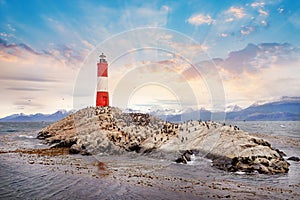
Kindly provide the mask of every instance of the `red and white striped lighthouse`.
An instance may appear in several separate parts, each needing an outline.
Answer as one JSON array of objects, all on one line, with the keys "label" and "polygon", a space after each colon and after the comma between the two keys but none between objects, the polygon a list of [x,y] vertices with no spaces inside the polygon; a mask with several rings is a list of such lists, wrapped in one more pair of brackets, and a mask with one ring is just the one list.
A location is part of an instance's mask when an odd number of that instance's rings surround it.
[{"label": "red and white striped lighthouse", "polygon": [[98,69],[97,78],[98,76],[97,83],[97,87],[96,102],[96,106],[109,106],[109,102],[108,83],[108,65],[106,60],[106,56],[102,53],[99,57],[100,57],[100,60],[97,64]]}]

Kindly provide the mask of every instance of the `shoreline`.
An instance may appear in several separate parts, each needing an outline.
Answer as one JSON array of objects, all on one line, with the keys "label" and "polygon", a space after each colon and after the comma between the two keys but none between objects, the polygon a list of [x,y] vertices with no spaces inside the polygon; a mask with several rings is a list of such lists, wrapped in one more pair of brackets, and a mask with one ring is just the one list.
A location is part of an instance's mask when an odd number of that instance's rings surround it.
[{"label": "shoreline", "polygon": [[[30,154],[22,155],[14,153],[0,154],[0,161],[9,159],[11,164],[16,166],[16,168],[23,167],[22,171],[28,173],[32,170],[39,172],[46,169],[47,173],[41,175],[45,177],[49,176],[49,173],[57,175],[63,179],[68,179],[77,178],[87,181],[96,183],[95,188],[101,186],[103,182],[108,182],[112,184],[122,185],[130,191],[122,195],[130,197],[131,193],[135,192],[147,199],[155,198],[155,194],[149,194],[145,195],[146,191],[157,192],[163,197],[170,199],[183,199],[181,198],[196,199],[200,198],[207,199],[224,199],[228,198],[237,199],[245,198],[250,199],[259,199],[263,198],[268,199],[291,199],[300,195],[299,189],[300,183],[296,184],[291,184],[285,187],[279,186],[272,186],[272,183],[260,185],[256,185],[254,179],[264,180],[274,176],[278,179],[286,175],[242,175],[224,172],[220,170],[211,168],[204,168],[202,172],[197,172],[193,177],[171,172],[190,170],[196,165],[188,165],[169,163],[162,161],[157,162],[157,159],[145,158],[141,159],[118,156],[100,156],[96,158],[93,156],[66,155],[52,156],[39,156]],[[235,178],[241,178],[245,179],[249,178],[253,180],[249,183],[241,182]],[[118,196],[117,192],[107,195],[113,197]],[[51,183],[54,184],[59,183],[58,178]],[[56,191],[63,194],[68,191],[63,190]],[[92,197],[105,197],[99,194]],[[202,162],[209,164],[208,160]],[[30,170],[23,170],[29,167]],[[72,187],[79,187],[77,184]],[[35,180],[35,175],[32,176]]]}]

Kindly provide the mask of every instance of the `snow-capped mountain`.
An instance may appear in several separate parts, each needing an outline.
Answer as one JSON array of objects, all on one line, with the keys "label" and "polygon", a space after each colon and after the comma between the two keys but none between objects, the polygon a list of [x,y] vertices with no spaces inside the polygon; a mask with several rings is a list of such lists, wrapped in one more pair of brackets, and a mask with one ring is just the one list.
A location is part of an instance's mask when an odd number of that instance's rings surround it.
[{"label": "snow-capped mountain", "polygon": [[279,98],[271,98],[257,101],[250,106],[251,107],[259,106],[270,103],[283,103],[300,101],[300,97],[295,97],[283,96]]},{"label": "snow-capped mountain", "polygon": [[191,108],[177,109],[173,109],[167,108],[165,109],[159,109],[152,111],[149,112],[149,114],[156,115],[156,116],[165,115],[173,115],[192,112],[195,111]]},{"label": "snow-capped mountain", "polygon": [[239,106],[237,105],[230,105],[226,107],[225,111],[226,113],[231,112],[237,112],[243,109]]},{"label": "snow-capped mountain", "polygon": [[266,101],[263,103],[255,103],[248,107],[237,112],[231,112],[227,113],[226,118],[226,119],[235,120],[247,120],[251,121],[264,120],[276,121],[283,120],[281,121],[294,120],[300,120],[300,97],[282,97],[282,98],[271,101]]},{"label": "snow-capped mountain", "polygon": [[252,121],[282,121],[295,120],[300,121],[300,97],[280,97],[282,98],[272,100],[262,101],[257,102],[246,108],[242,108],[236,105],[231,105],[226,108],[226,113],[222,112],[215,112],[204,109],[197,110],[190,112],[186,112],[178,114],[171,114],[160,115],[158,116],[169,121],[180,121],[189,119],[200,120],[198,119],[207,120],[212,120],[210,119],[219,120],[224,120],[224,116],[226,120],[234,120],[239,121],[243,120]]},{"label": "snow-capped mountain", "polygon": [[43,113],[31,114],[27,115],[23,113],[18,114],[14,114],[0,119],[0,122],[35,122],[39,121],[52,122],[57,121],[65,117],[73,112],[73,111],[60,110],[56,112],[51,114],[41,114]]}]

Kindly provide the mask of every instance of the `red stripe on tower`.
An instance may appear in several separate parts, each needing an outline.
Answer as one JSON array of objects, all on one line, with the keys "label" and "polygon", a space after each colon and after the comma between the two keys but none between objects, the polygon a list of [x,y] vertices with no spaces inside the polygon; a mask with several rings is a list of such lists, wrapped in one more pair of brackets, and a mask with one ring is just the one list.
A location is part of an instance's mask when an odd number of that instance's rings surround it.
[{"label": "red stripe on tower", "polygon": [[97,82],[97,89],[96,102],[96,106],[109,106],[109,102],[108,83],[108,66],[107,62],[105,58],[106,57],[103,53],[98,57],[100,57],[100,61],[97,64],[98,69],[97,76],[98,77]]}]

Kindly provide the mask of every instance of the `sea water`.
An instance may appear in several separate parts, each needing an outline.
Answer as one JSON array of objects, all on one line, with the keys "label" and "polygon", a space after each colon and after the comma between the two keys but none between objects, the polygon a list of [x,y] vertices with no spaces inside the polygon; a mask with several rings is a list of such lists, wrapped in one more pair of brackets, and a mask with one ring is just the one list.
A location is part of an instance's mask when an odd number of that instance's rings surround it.
[{"label": "sea water", "polygon": [[300,121],[227,121],[228,126],[230,124],[238,126],[240,129],[246,131],[250,133],[261,133],[273,135],[289,136],[296,137],[300,137]]}]

